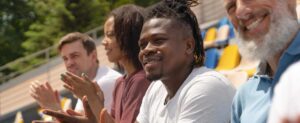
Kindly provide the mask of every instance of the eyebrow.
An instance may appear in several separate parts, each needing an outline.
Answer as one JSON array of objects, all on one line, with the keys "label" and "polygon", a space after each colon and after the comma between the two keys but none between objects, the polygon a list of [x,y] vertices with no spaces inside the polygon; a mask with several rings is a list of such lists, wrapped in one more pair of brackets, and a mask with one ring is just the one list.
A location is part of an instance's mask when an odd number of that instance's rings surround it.
[{"label": "eyebrow", "polygon": [[166,35],[160,32],[156,32],[158,33],[150,33],[152,34],[145,36],[147,37],[140,39],[143,40],[155,37],[164,36]]},{"label": "eyebrow", "polygon": [[69,54],[71,55],[76,55],[81,53],[76,51],[71,53]]},{"label": "eyebrow", "polygon": [[151,36],[155,37],[159,36],[163,36],[166,35],[160,32],[157,33],[153,33]]}]

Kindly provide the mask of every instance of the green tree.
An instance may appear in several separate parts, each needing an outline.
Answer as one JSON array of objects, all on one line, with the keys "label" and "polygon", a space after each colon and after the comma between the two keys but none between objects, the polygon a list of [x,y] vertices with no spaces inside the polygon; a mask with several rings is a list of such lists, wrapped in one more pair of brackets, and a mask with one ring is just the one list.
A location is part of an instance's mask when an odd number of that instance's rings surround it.
[{"label": "green tree", "polygon": [[29,30],[24,34],[27,36],[27,40],[21,45],[26,49],[26,54],[32,53],[45,48],[51,46],[57,42],[61,36],[69,32],[79,31],[80,32],[85,32],[98,26],[102,25],[106,14],[109,11],[108,2],[101,0],[89,0],[91,1],[82,0],[30,0],[30,4],[34,9],[36,13],[37,19],[32,25],[31,23]]},{"label": "green tree", "polygon": [[[106,18],[106,15],[113,9],[121,5],[131,3],[140,5],[145,7],[160,0],[83,0],[0,0],[0,16],[1,14],[0,23],[0,44],[3,48],[0,48],[0,64],[3,64],[16,58],[21,56],[25,56],[46,48],[54,45],[59,39],[59,38],[67,33],[76,31],[85,32],[102,25]],[[0,78],[9,74],[19,75],[29,70],[46,62],[44,54],[43,55],[33,58],[20,63],[12,65],[5,71],[0,71]],[[51,52],[50,56],[57,55]],[[12,72],[17,71],[17,74],[13,73]]]},{"label": "green tree", "polygon": [[31,24],[29,30],[25,32],[25,36],[28,38],[22,43],[22,45],[26,50],[24,55],[29,54],[48,47],[54,44],[55,40],[57,40],[59,36],[61,36],[65,33],[65,29],[63,27],[63,17],[67,17],[71,18],[72,16],[70,12],[66,9],[64,4],[64,0],[30,0],[29,3],[32,8],[33,8],[37,19],[36,18],[35,22]]},{"label": "green tree", "polygon": [[25,39],[25,37],[24,32],[28,30],[29,26],[35,19],[35,17],[33,13],[33,9],[28,5],[27,0],[1,0],[0,3],[0,47],[1,45],[0,52],[0,66],[19,57],[21,57],[24,50],[21,46],[21,44]]},{"label": "green tree", "polygon": [[88,2],[85,0],[67,0],[65,4],[65,5],[67,9],[71,14],[73,16],[69,17],[64,17],[64,23],[63,27],[67,29],[68,32],[76,31],[85,32],[97,27],[101,25],[105,19],[106,14],[109,12],[109,3],[104,0],[91,0]]}]

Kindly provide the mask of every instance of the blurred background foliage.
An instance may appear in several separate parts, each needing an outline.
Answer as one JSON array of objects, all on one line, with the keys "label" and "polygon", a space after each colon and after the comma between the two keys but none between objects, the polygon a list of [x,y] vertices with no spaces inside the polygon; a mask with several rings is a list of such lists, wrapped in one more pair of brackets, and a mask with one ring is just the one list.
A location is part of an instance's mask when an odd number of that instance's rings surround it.
[{"label": "blurred background foliage", "polygon": [[[0,66],[2,66],[9,62],[21,57],[31,54],[51,46],[58,42],[59,38],[67,33],[77,31],[82,32],[86,32],[94,28],[101,26],[104,22],[108,13],[113,9],[124,4],[131,3],[146,7],[160,0],[0,0]],[[5,74],[22,69],[22,65],[13,65],[18,66],[6,71]],[[27,64],[36,64],[39,60],[36,58]],[[55,53],[49,55],[56,55]]]}]

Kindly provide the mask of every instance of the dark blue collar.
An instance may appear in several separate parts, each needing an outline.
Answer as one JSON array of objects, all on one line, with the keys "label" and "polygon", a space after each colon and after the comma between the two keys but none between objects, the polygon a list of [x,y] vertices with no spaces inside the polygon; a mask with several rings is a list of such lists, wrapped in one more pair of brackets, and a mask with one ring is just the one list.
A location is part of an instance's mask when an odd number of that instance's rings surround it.
[{"label": "dark blue collar", "polygon": [[291,43],[286,51],[286,53],[287,53],[291,55],[296,55],[300,54],[300,33],[299,30],[296,36],[293,40],[292,43]]}]

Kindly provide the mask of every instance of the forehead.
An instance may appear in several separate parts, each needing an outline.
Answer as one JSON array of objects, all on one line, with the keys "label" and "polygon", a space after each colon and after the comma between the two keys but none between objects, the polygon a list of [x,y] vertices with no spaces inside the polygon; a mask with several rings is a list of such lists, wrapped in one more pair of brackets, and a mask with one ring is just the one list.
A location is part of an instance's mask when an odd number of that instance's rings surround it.
[{"label": "forehead", "polygon": [[233,2],[237,0],[223,0],[225,2],[223,3]]},{"label": "forehead", "polygon": [[146,21],[144,25],[141,33],[141,37],[143,37],[145,33],[165,33],[170,34],[175,33],[181,31],[181,29],[179,29],[179,24],[175,21],[171,19],[163,18],[154,18],[152,19],[151,19],[147,21]]},{"label": "forehead", "polygon": [[79,40],[75,41],[71,43],[68,43],[63,45],[60,51],[60,54],[64,56],[67,55],[74,53],[79,53],[86,52],[81,41]]},{"label": "forehead", "polygon": [[112,16],[110,17],[105,21],[104,28],[104,29],[108,30],[106,29],[113,29],[114,21],[114,17]]},{"label": "forehead", "polygon": [[155,18],[151,19],[144,24],[144,28],[142,29],[149,29],[147,30],[152,29],[157,29],[166,30],[170,28],[172,24],[171,19],[161,18]]}]

